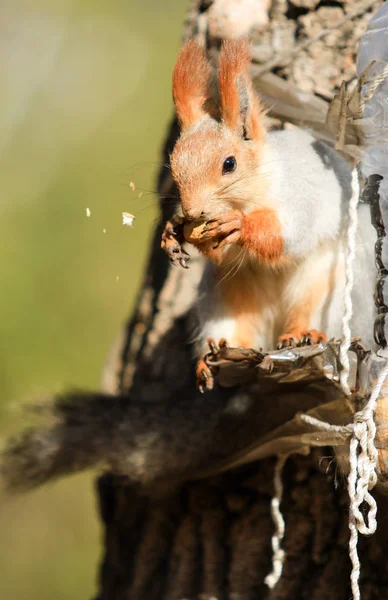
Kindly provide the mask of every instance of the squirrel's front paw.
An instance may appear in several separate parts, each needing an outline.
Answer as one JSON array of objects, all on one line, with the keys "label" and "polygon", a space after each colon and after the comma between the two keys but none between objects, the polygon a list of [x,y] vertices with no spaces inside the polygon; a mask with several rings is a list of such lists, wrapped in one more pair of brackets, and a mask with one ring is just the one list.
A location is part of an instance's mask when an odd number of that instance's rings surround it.
[{"label": "squirrel's front paw", "polygon": [[241,228],[244,214],[239,210],[230,210],[207,221],[203,227],[201,236],[202,240],[214,240],[213,249],[217,249],[229,244],[235,243],[239,243],[241,239]]},{"label": "squirrel's front paw", "polygon": [[290,347],[294,347],[304,345],[311,345],[320,343],[326,341],[326,336],[325,334],[314,329],[308,330],[294,330],[289,333],[284,334],[279,337],[277,346],[279,350],[280,349]]},{"label": "squirrel's front paw", "polygon": [[188,269],[187,262],[189,259],[189,255],[182,247],[175,228],[176,224],[172,221],[168,221],[165,226],[162,236],[161,241],[161,248],[165,251],[171,262],[175,266],[181,266]]}]

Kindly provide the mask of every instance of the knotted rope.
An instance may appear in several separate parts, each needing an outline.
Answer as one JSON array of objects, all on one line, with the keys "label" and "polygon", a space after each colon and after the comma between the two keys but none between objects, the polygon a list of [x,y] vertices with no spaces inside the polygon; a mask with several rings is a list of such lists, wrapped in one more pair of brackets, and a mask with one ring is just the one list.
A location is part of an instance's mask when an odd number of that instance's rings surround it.
[{"label": "knotted rope", "polygon": [[[377,482],[376,470],[378,455],[375,445],[376,427],[374,418],[378,399],[383,384],[388,374],[388,364],[380,375],[365,406],[359,411],[354,414],[353,424],[345,426],[335,426],[306,415],[300,416],[305,422],[327,431],[335,431],[350,435],[349,457],[350,469],[348,477],[349,511],[349,527],[350,531],[349,548],[349,555],[352,563],[351,580],[352,595],[354,600],[360,600],[359,578],[360,574],[360,563],[357,550],[358,540],[358,534],[371,535],[376,531],[377,525],[376,517],[377,509],[376,502],[370,492]],[[340,349],[340,359],[341,363],[340,384],[345,395],[349,397],[351,393],[349,385],[349,363],[348,352],[351,341],[350,321],[353,313],[351,296],[354,281],[353,266],[356,250],[356,237],[358,217],[357,208],[360,193],[357,170],[354,170],[352,176],[352,195],[349,206],[349,220],[347,238],[346,279],[344,295],[343,340]],[[365,503],[369,506],[367,513],[363,514],[359,508]]]},{"label": "knotted rope", "polygon": [[[350,467],[348,478],[348,492],[350,501],[349,512],[349,527],[350,531],[349,548],[349,554],[352,564],[352,569],[350,578],[353,600],[360,600],[361,596],[359,587],[360,565],[357,548],[358,542],[358,533],[369,535],[375,533],[377,526],[376,514],[377,510],[376,502],[370,492],[377,482],[376,470],[378,455],[375,445],[376,427],[374,419],[378,399],[383,384],[388,375],[388,365],[386,365],[379,377],[366,404],[363,409],[355,413],[353,423],[345,426],[336,426],[307,415],[300,415],[303,421],[313,426],[326,431],[331,431],[350,435],[349,459]],[[369,506],[367,513],[363,514],[359,508],[365,503]]]},{"label": "knotted rope", "polygon": [[[378,459],[378,453],[375,445],[376,427],[374,418],[377,405],[377,400],[380,394],[382,386],[388,374],[388,364],[381,373],[373,389],[370,397],[365,407],[354,415],[353,431],[351,439],[349,452],[350,470],[348,477],[348,491],[350,500],[349,519],[350,538],[349,543],[349,554],[352,562],[351,581],[353,600],[360,600],[359,578],[360,574],[360,563],[357,550],[358,538],[358,533],[369,535],[375,533],[377,526],[376,514],[377,510],[376,502],[370,492],[377,482],[376,468]],[[366,515],[361,512],[360,508],[365,502],[369,507]]]},{"label": "knotted rope", "polygon": [[[376,501],[370,493],[377,481],[376,470],[378,455],[375,445],[376,427],[374,418],[378,399],[384,382],[388,374],[388,363],[373,388],[370,397],[363,408],[354,414],[353,423],[345,426],[332,425],[308,415],[300,415],[303,421],[321,430],[337,432],[350,436],[349,455],[350,468],[348,477],[349,511],[349,526],[350,532],[349,551],[352,567],[350,578],[353,600],[360,600],[361,596],[359,587],[360,565],[357,548],[358,542],[358,534],[371,535],[376,531],[377,525],[376,515],[377,511]],[[351,393],[349,385],[349,375],[350,369],[348,353],[351,342],[350,322],[353,311],[351,295],[354,281],[353,265],[356,253],[356,238],[358,219],[357,208],[360,192],[358,174],[355,169],[352,174],[352,194],[349,205],[349,218],[347,236],[347,252],[345,268],[344,313],[342,325],[343,339],[340,349],[340,360],[341,364],[340,383],[344,394],[349,397]],[[272,571],[265,579],[265,583],[272,589],[281,577],[285,557],[285,553],[281,546],[285,529],[284,519],[280,510],[283,491],[282,478],[283,467],[289,455],[279,455],[274,474],[275,493],[271,503],[271,514],[276,529],[272,539],[273,558]],[[361,508],[365,503],[369,507],[366,514],[361,513]]]}]

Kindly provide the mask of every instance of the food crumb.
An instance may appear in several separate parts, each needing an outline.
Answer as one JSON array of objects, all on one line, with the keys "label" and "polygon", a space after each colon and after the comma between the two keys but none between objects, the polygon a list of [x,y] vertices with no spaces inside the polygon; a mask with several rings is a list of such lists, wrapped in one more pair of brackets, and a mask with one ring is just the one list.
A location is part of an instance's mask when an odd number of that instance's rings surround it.
[{"label": "food crumb", "polygon": [[131,189],[133,190],[131,191],[135,191],[135,184],[133,182],[129,182],[131,183],[129,184]]},{"label": "food crumb", "polygon": [[105,235],[107,231],[104,227],[103,232]]},{"label": "food crumb", "polygon": [[119,275],[116,275],[116,282],[119,281]]},{"label": "food crumb", "polygon": [[90,208],[86,208],[86,217],[90,217],[91,216],[91,212]]},{"label": "food crumb", "polygon": [[130,213],[126,212],[122,212],[122,223],[123,225],[131,227],[135,218],[135,216]]},{"label": "food crumb", "polygon": [[138,195],[139,200],[142,196],[144,194],[142,193],[144,192],[140,192]]}]

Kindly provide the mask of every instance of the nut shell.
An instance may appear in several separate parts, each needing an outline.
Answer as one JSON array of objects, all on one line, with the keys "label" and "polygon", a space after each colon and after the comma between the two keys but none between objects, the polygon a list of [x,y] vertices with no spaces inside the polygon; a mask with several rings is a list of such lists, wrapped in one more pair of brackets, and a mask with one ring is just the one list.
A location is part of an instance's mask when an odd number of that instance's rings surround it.
[{"label": "nut shell", "polygon": [[201,239],[206,223],[205,221],[193,221],[185,224],[183,229],[184,237],[187,242],[196,244],[207,241]]}]

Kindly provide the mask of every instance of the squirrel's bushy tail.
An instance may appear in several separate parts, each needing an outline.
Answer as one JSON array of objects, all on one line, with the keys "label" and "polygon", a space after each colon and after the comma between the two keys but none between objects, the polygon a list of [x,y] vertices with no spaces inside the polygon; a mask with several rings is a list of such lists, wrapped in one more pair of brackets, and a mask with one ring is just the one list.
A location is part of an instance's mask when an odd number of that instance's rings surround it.
[{"label": "squirrel's bushy tail", "polygon": [[152,385],[144,397],[139,390],[134,394],[116,396],[100,393],[72,392],[55,397],[49,409],[50,421],[39,427],[30,429],[9,440],[0,458],[0,478],[8,491],[24,491],[41,485],[55,478],[97,466],[105,468],[139,485],[147,485],[154,481],[176,480],[187,475],[209,460],[209,451],[219,456],[220,439],[227,455],[233,450],[234,437],[230,435],[225,436],[220,426],[225,405],[225,395],[216,390],[208,399],[199,394],[182,394],[180,389],[174,392],[156,391]]},{"label": "squirrel's bushy tail", "polygon": [[0,473],[6,489],[10,491],[23,491],[33,488],[59,476],[82,470],[106,462],[111,449],[113,431],[122,418],[128,398],[80,392],[72,392],[65,395],[56,397],[51,408],[51,423],[40,428],[29,429],[8,441],[2,453],[0,468]]}]

